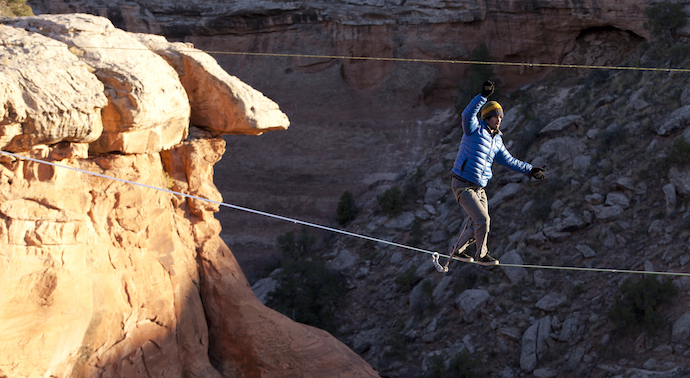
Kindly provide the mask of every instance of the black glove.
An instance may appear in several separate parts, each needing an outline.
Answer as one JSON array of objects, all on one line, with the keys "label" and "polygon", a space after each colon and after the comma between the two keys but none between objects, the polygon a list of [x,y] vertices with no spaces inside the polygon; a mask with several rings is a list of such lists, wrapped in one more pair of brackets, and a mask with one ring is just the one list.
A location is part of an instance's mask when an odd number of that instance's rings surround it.
[{"label": "black glove", "polygon": [[495,85],[492,81],[488,80],[484,82],[482,86],[481,95],[486,98],[487,98],[494,93]]},{"label": "black glove", "polygon": [[545,174],[543,173],[545,170],[545,168],[543,168],[533,167],[531,171],[529,173],[530,176],[538,180],[543,180],[547,178]]}]

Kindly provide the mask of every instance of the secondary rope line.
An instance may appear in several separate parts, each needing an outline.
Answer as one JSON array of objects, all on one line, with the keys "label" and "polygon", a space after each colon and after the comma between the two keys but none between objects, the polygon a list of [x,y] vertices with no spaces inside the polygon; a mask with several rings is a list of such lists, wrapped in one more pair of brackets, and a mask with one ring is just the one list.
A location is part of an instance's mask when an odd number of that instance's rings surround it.
[{"label": "secondary rope line", "polygon": [[515,264],[507,264],[501,263],[497,266],[510,267],[535,268],[544,269],[561,270],[580,271],[593,272],[616,273],[641,274],[652,275],[681,276],[690,276],[690,273],[676,272],[663,272],[649,271],[629,270],[623,269],[601,268],[592,268],[570,267],[548,266],[533,265]]},{"label": "secondary rope line", "polygon": [[517,62],[485,61],[466,60],[436,59],[401,58],[385,57],[352,57],[336,55],[289,54],[273,53],[228,52],[218,51],[203,51],[209,54],[241,55],[254,56],[283,57],[317,58],[322,59],[339,59],[362,60],[409,62],[433,63],[468,64],[487,65],[510,66],[539,67],[562,68],[606,69],[617,70],[650,71],[673,72],[690,72],[690,69],[682,68],[633,67],[627,66],[580,65],[576,64],[535,63]]},{"label": "secondary rope line", "polygon": [[[185,53],[196,53],[203,52],[208,54],[225,55],[271,57],[281,57],[327,59],[360,60],[367,61],[386,61],[401,62],[424,63],[438,63],[472,65],[494,65],[499,66],[559,68],[580,69],[602,69],[626,71],[676,72],[685,73],[690,72],[690,68],[670,68],[648,67],[617,66],[541,63],[514,62],[492,61],[468,60],[440,59],[409,58],[377,57],[332,55],[287,53],[267,53],[228,51],[206,50],[199,49],[189,50],[182,50],[173,50],[174,51]],[[83,49],[104,49],[142,51],[152,51],[148,48],[122,47],[74,46]],[[0,42],[1,46],[12,46],[25,47],[25,43]],[[42,44],[39,46],[52,47],[65,47],[65,45],[58,45]]]},{"label": "secondary rope line", "polygon": [[[209,199],[180,192],[106,175],[69,166],[38,159],[0,150],[0,154],[37,163],[70,170],[85,174],[138,186],[202,201],[233,209],[289,222],[345,235],[414,251],[433,255],[436,254],[445,258],[462,261],[455,257],[419,248],[351,232],[283,216],[236,205]],[[690,273],[676,272],[665,272],[643,271],[619,269],[597,268],[589,268],[519,264],[505,264],[501,263],[495,266],[508,267],[542,269],[596,272],[619,273],[678,276],[690,276]],[[477,264],[475,261],[468,264]]]}]

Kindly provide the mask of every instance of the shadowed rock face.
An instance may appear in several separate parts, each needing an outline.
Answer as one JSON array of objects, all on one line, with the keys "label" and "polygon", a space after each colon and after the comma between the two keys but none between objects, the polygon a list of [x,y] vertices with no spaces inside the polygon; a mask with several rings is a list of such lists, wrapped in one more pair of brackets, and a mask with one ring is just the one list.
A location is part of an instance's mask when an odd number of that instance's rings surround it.
[{"label": "shadowed rock face", "polygon": [[[260,138],[226,138],[230,153],[217,167],[216,183],[227,200],[240,205],[320,223],[332,222],[339,195],[348,190],[357,196],[373,186],[386,190],[402,172],[416,169],[427,150],[447,134],[453,124],[453,99],[468,76],[468,64],[374,60],[350,60],[342,56],[469,61],[472,51],[483,42],[488,48],[491,61],[606,65],[617,64],[649,36],[643,27],[645,2],[640,0],[585,2],[557,1],[311,1],[307,2],[259,1],[220,2],[210,1],[55,1],[29,0],[36,13],[85,12],[110,18],[115,25],[129,31],[161,34],[173,40],[191,42],[199,49],[211,51],[222,67],[278,102],[293,124],[289,133],[270,133]],[[252,279],[267,254],[274,253],[276,236],[294,230],[293,226],[223,209],[217,216],[223,226],[223,235]],[[494,65],[495,77],[500,79],[499,90],[504,94],[552,73],[552,69],[525,65],[512,66]],[[286,57],[236,55],[225,52],[297,54]]]},{"label": "shadowed rock face", "polygon": [[[124,182],[2,154],[0,160],[0,279],[4,294],[0,298],[0,376],[221,377],[287,376],[320,371],[329,376],[379,376],[367,363],[327,333],[294,322],[263,306],[255,297],[231,252],[219,237],[220,224],[214,217],[218,205]],[[223,134],[256,134],[288,127],[289,121],[278,105],[225,71],[208,55],[183,44],[172,44],[158,36],[133,34],[117,29],[106,19],[88,15],[44,16],[4,20],[0,26],[0,84],[0,149],[22,155],[52,161],[61,165],[147,185],[222,201],[213,181],[213,167],[225,153]]]}]

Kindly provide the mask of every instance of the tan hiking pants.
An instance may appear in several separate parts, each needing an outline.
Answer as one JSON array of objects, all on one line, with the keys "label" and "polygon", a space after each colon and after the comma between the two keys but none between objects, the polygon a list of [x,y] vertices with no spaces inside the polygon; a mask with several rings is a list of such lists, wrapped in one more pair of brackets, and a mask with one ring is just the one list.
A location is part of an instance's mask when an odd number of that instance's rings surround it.
[{"label": "tan hiking pants", "polygon": [[479,259],[487,254],[487,241],[490,228],[490,218],[488,210],[488,200],[484,188],[472,184],[466,181],[452,177],[451,188],[456,200],[462,207],[468,215],[468,217],[463,224],[461,233],[453,249],[454,252],[461,253],[475,240],[477,251],[476,249],[475,259]]}]

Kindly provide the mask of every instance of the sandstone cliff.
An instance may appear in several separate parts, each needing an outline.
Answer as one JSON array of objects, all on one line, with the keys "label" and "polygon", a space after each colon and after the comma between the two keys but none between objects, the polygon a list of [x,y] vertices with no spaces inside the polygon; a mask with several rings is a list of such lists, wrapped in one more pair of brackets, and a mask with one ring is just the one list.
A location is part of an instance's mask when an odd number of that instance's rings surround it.
[{"label": "sandstone cliff", "polygon": [[[325,332],[295,323],[258,302],[234,257],[219,236],[220,224],[214,217],[219,205],[64,168],[4,155],[0,159],[0,359],[0,376],[17,377],[216,377],[303,376],[379,376],[356,354]],[[221,196],[213,182],[214,166],[225,153],[224,134],[255,134],[289,127],[288,118],[275,103],[220,68],[210,56],[184,44],[167,42],[163,37],[123,32],[104,18],[87,15],[45,16],[1,20],[0,30],[0,146],[2,150],[116,178],[220,201]]]}]

